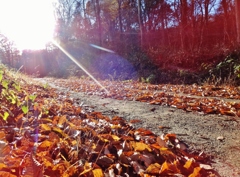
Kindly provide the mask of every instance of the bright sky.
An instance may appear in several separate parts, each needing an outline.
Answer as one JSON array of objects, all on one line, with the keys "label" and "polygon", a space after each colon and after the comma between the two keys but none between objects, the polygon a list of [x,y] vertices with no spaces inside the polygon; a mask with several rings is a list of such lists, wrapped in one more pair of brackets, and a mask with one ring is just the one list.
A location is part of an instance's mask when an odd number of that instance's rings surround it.
[{"label": "bright sky", "polygon": [[45,48],[45,44],[51,40],[53,35],[55,23],[54,17],[53,6],[52,7],[53,0],[0,0],[0,33],[2,33],[15,42],[15,43],[20,50],[27,49],[41,49]]}]

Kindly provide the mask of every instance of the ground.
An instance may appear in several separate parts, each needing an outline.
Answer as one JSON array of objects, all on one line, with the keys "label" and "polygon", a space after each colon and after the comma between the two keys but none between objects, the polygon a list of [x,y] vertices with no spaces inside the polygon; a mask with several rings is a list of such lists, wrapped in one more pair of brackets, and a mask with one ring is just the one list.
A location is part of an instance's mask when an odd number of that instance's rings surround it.
[{"label": "ground", "polygon": [[[68,95],[76,104],[81,105],[84,109],[98,111],[110,117],[117,115],[125,119],[130,122],[131,120],[134,127],[138,128],[140,127],[148,129],[158,135],[169,133],[175,133],[179,139],[187,145],[189,152],[205,153],[210,156],[211,165],[218,174],[223,177],[240,176],[240,138],[239,133],[240,125],[240,121],[239,117],[231,115],[209,114],[204,114],[201,112],[187,111],[164,105],[152,105],[147,102],[131,101],[127,99],[118,99],[108,98],[104,96],[95,94],[92,92],[82,92],[71,88],[71,84],[60,84],[68,81],[49,79],[36,79],[44,84],[48,83],[49,86],[57,88],[59,94]],[[232,102],[239,102],[239,99],[234,99],[229,100]],[[220,100],[225,99],[215,96],[214,99]],[[201,98],[201,96],[191,96],[194,97]],[[208,98],[206,95],[204,98]]]}]

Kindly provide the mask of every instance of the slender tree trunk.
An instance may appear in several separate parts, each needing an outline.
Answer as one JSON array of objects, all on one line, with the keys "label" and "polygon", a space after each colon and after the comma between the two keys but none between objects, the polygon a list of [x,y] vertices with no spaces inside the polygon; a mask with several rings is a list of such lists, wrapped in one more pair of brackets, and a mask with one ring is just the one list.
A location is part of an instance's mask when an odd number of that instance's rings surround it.
[{"label": "slender tree trunk", "polygon": [[142,18],[141,14],[142,16],[141,9],[141,0],[136,1],[138,2],[138,17],[140,32],[140,45],[142,48],[143,40],[143,27]]},{"label": "slender tree trunk", "polygon": [[195,34],[196,36],[195,21],[195,12],[194,14],[195,10],[195,1],[193,0],[191,0],[190,12],[191,20],[190,31],[191,29],[190,34],[191,34],[190,39],[190,43],[191,41],[190,47],[191,51],[193,51],[196,45]]},{"label": "slender tree trunk", "polygon": [[98,30],[99,34],[99,44],[101,47],[102,43],[102,26],[101,22],[100,9],[100,5],[99,0],[96,0],[96,9],[97,15],[96,13],[97,17],[96,15],[97,19],[98,25],[99,32]]},{"label": "slender tree trunk", "polygon": [[237,45],[240,45],[240,1],[239,0],[235,0],[235,11],[236,21],[237,35]]},{"label": "slender tree trunk", "polygon": [[85,0],[83,0],[83,12],[84,16],[83,14],[85,20],[86,18],[86,13]]},{"label": "slender tree trunk", "polygon": [[205,16],[205,21],[206,27],[208,25],[209,15],[209,6],[210,0],[205,0],[204,6]]},{"label": "slender tree trunk", "polygon": [[119,22],[120,32],[122,36],[123,31],[122,18],[122,9],[121,11],[122,7],[121,9],[122,0],[118,0],[118,14]]},{"label": "slender tree trunk", "polygon": [[181,39],[182,49],[185,51],[187,48],[187,34],[186,30],[187,26],[187,17],[188,11],[187,13],[188,9],[187,4],[187,0],[180,0],[181,8]]},{"label": "slender tree trunk", "polygon": [[224,44],[226,41],[226,36],[228,36],[228,31],[227,33],[228,25],[228,11],[227,10],[228,6],[226,0],[222,0],[222,3],[221,1],[224,13],[224,35],[223,33],[224,37]]}]

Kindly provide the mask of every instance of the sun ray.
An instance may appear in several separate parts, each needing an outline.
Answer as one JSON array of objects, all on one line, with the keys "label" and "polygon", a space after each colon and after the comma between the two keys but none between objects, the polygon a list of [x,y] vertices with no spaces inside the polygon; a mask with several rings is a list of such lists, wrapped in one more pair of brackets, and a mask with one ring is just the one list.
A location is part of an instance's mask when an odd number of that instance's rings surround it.
[{"label": "sun ray", "polygon": [[97,84],[98,85],[108,94],[109,94],[109,92],[99,81],[84,68],[75,58],[60,45],[54,40],[52,41],[55,46],[57,47],[70,59],[81,69]]},{"label": "sun ray", "polygon": [[109,49],[102,47],[99,46],[94,44],[88,44],[91,46],[97,49],[105,51],[111,53],[115,53],[115,52]]}]

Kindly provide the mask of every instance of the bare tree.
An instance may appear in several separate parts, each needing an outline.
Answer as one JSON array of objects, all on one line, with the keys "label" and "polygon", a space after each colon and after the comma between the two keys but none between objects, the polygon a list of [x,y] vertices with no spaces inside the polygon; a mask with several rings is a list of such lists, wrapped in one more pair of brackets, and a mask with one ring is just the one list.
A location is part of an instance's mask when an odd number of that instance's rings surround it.
[{"label": "bare tree", "polygon": [[76,8],[78,4],[78,1],[76,0],[58,0],[58,2],[54,4],[55,10],[55,14],[57,22],[57,35],[62,41],[66,41],[71,37],[71,33],[69,32],[73,19],[74,15],[76,11]]},{"label": "bare tree", "polygon": [[20,54],[18,53],[20,53],[15,46],[14,42],[9,40],[7,37],[2,34],[0,34],[0,59],[3,63],[8,65],[12,67],[15,67],[16,65],[17,59],[18,61]]}]

